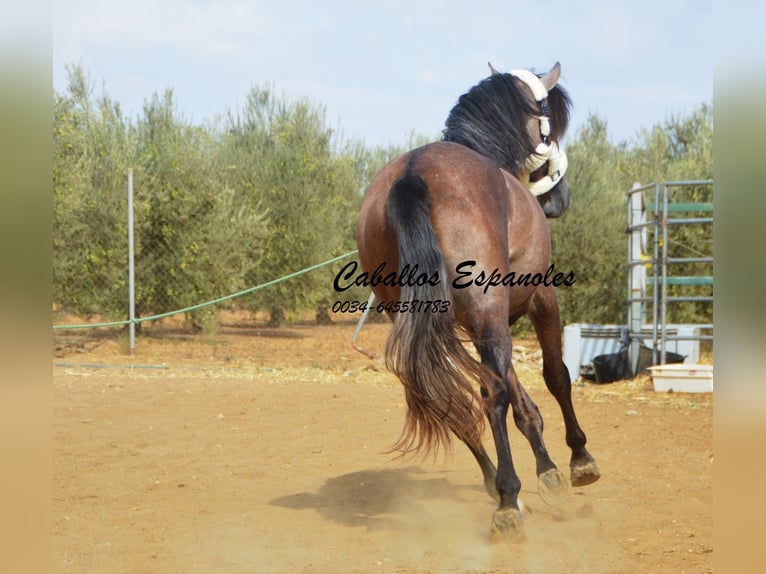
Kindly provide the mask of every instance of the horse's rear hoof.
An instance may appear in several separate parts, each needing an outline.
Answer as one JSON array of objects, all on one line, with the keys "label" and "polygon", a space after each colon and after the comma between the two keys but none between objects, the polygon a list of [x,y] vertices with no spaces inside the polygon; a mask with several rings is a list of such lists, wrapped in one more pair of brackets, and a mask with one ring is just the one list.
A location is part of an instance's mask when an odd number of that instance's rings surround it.
[{"label": "horse's rear hoof", "polygon": [[595,482],[600,478],[601,474],[595,462],[591,460],[585,463],[571,466],[571,484],[576,487],[589,485]]},{"label": "horse's rear hoof", "polygon": [[538,491],[540,496],[545,503],[551,506],[556,506],[562,504],[567,498],[569,494],[569,484],[564,474],[556,468],[553,468],[538,475]]},{"label": "horse's rear hoof", "polygon": [[523,523],[523,519],[521,511],[513,508],[507,508],[505,509],[498,509],[494,511],[491,524],[490,533],[490,537],[493,542],[509,541],[514,542],[522,542],[525,538]]}]

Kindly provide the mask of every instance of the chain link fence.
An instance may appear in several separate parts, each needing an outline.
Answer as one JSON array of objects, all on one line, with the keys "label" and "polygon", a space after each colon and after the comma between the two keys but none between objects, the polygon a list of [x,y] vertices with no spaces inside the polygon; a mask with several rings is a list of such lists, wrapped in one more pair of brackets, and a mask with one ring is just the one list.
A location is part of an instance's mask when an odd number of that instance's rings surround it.
[{"label": "chain link fence", "polygon": [[135,324],[146,324],[140,319],[182,310],[188,326],[196,330],[215,328],[215,308],[236,306],[280,320],[309,311],[324,315],[333,302],[332,270],[326,267],[217,306],[198,305],[261,284],[351,251],[365,174],[374,171],[364,147],[340,147],[333,130],[326,125],[323,109],[307,101],[276,97],[269,88],[253,88],[242,107],[216,125],[194,125],[177,114],[171,89],[147,99],[139,118],[130,120],[107,94],[93,98],[89,78],[79,66],[69,69],[67,92],[55,95],[53,135],[54,240],[53,259],[54,323],[85,322],[122,322],[129,319],[128,226],[127,174],[132,165],[134,189],[133,215]]},{"label": "chain link fence", "polygon": [[[259,267],[261,261],[259,244],[265,232],[264,214],[238,203],[232,191],[224,189],[209,197],[170,192],[147,198],[142,196],[140,186],[150,178],[137,172],[135,200],[129,201],[129,176],[107,194],[111,201],[93,200],[84,205],[74,202],[57,214],[57,229],[54,240],[54,320],[57,330],[95,326],[122,328],[136,326],[142,333],[156,329],[153,323],[170,316],[176,326],[182,317],[183,327],[192,331],[216,329],[216,311],[238,309],[272,313],[273,300],[262,294],[267,289],[318,290],[318,315],[325,315],[333,297],[332,276],[338,271],[332,264],[356,255],[356,250],[309,264],[285,274],[267,278]],[[129,272],[131,251],[134,257],[133,299]],[[131,250],[128,237],[132,235],[134,246]],[[134,314],[130,309],[131,298],[135,303]],[[134,213],[132,218],[128,216],[131,206]],[[261,280],[253,286],[251,280]]]}]

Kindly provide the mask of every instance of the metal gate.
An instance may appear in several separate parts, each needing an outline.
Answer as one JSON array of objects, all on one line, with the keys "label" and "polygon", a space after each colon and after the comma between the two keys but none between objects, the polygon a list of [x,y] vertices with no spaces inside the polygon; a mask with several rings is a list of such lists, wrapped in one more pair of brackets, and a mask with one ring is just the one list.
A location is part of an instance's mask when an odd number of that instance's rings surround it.
[{"label": "metal gate", "polygon": [[[713,340],[713,323],[694,323],[692,331],[669,327],[668,316],[671,305],[702,303],[713,303],[713,259],[712,234],[713,212],[713,180],[690,180],[635,185],[627,192],[628,274],[628,318],[629,356],[634,373],[637,369],[639,353],[644,340],[651,340],[652,364],[666,364],[668,342],[683,340]],[[684,243],[684,235],[695,238],[693,247]],[[684,288],[693,288],[694,294],[683,293]]]}]

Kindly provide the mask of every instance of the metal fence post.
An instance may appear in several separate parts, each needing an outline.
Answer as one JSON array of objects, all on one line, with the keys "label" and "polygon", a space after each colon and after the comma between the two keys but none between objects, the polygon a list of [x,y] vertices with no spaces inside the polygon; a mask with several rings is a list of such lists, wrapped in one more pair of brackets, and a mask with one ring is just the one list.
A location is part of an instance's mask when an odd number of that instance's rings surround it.
[{"label": "metal fence post", "polygon": [[129,343],[130,353],[133,354],[135,349],[135,293],[134,270],[134,231],[133,208],[133,170],[131,166],[128,169],[128,264],[129,308]]},{"label": "metal fence post", "polygon": [[635,372],[638,360],[639,350],[641,342],[638,335],[641,331],[644,303],[642,299],[645,295],[645,279],[646,271],[644,265],[634,265],[634,263],[641,263],[642,259],[645,230],[642,225],[647,222],[642,192],[638,191],[641,187],[640,183],[635,182],[630,193],[627,204],[629,233],[628,238],[628,290],[630,303],[628,315],[629,341],[629,359],[631,371]]}]

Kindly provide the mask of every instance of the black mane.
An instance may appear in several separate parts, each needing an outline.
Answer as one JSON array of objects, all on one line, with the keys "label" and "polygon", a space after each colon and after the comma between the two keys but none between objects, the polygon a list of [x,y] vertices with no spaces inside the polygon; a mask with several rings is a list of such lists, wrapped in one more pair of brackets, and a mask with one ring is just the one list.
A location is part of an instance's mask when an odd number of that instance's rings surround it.
[{"label": "black mane", "polygon": [[[517,177],[526,158],[533,152],[535,147],[527,131],[527,121],[530,115],[540,115],[540,111],[518,86],[514,77],[507,73],[490,75],[460,97],[447,118],[441,139],[461,144],[491,159]],[[565,90],[557,85],[547,94],[551,118],[552,140],[557,141],[565,132],[569,122],[570,100]]]}]

